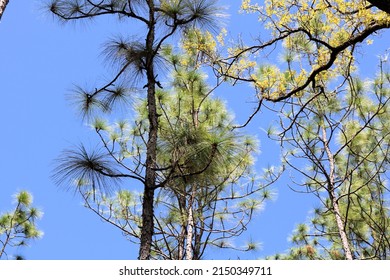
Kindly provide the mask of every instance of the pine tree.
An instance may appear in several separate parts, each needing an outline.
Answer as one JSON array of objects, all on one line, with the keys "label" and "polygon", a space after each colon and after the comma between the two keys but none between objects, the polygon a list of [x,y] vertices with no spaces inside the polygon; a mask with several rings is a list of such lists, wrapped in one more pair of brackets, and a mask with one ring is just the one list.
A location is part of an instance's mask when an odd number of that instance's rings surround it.
[{"label": "pine tree", "polygon": [[[13,210],[0,215],[0,259],[4,257],[8,258],[9,254],[6,252],[12,247],[17,247],[26,246],[30,240],[36,239],[42,237],[42,232],[37,229],[36,220],[40,218],[42,214],[38,209],[32,206],[32,195],[25,191],[21,191],[15,195],[16,206]],[[21,258],[20,256],[16,256],[16,258]]]},{"label": "pine tree", "polygon": [[[137,40],[130,40],[118,39],[108,44],[107,52],[111,60],[117,65],[119,70],[110,81],[101,87],[91,91],[80,89],[76,98],[84,115],[88,116],[96,108],[105,111],[111,110],[118,102],[127,100],[131,83],[146,91],[148,130],[146,141],[146,155],[142,165],[144,169],[141,176],[137,169],[128,170],[129,174],[118,174],[114,170],[105,168],[103,158],[95,154],[89,156],[84,149],[78,156],[84,157],[85,161],[83,166],[74,167],[92,180],[92,187],[108,187],[107,178],[117,179],[123,177],[130,177],[144,184],[142,214],[141,241],[139,259],[149,259],[150,255],[154,225],[154,198],[157,187],[156,183],[157,177],[156,169],[159,116],[157,112],[156,89],[161,86],[161,82],[158,78],[157,66],[160,59],[160,54],[162,46],[175,35],[179,35],[181,30],[197,26],[208,26],[212,28],[214,17],[220,15],[220,10],[216,5],[216,1],[195,0],[175,1],[156,1],[152,0],[142,1],[108,0],[99,1],[83,0],[54,0],[49,4],[48,9],[61,20],[68,21],[94,18],[107,15],[116,16],[120,19],[126,19],[126,22],[138,22],[144,25],[147,31]],[[74,164],[81,164],[77,155]],[[139,77],[139,83],[134,84],[135,77]]]},{"label": "pine tree", "polygon": [[[172,47],[166,46],[163,52],[165,60],[171,64],[172,74],[170,85],[156,91],[157,109],[159,120],[156,166],[156,177],[157,195],[154,201],[155,212],[153,241],[151,247],[151,258],[162,259],[201,259],[207,247],[238,248],[231,243],[233,238],[243,233],[254,215],[261,208],[264,201],[270,197],[270,192],[265,188],[280,176],[271,170],[260,183],[251,168],[256,147],[256,141],[233,130],[233,121],[221,100],[213,98],[212,94],[220,84],[218,80],[213,88],[206,85],[206,77],[201,71],[202,60],[200,53],[192,53],[193,49],[184,49],[184,54],[175,53]],[[90,179],[83,180],[83,173],[75,172],[74,164],[69,165],[69,152],[64,159],[65,165],[60,165],[60,175],[69,175],[68,171],[79,176],[79,190],[88,208],[105,220],[121,230],[123,234],[133,242],[141,242],[142,221],[138,193],[132,189],[122,190],[113,195],[107,195],[103,192],[92,191],[84,186],[92,184]],[[117,166],[142,174],[142,163],[147,149],[146,134],[149,129],[149,123],[145,121],[147,114],[147,102],[141,99],[136,106],[137,118],[133,121],[121,121],[110,125],[106,120],[96,119],[93,124],[106,152]],[[205,36],[191,30],[183,40],[183,44],[188,43],[195,32],[200,36]],[[256,248],[255,243],[250,243],[239,250],[252,250]],[[105,173],[119,173],[108,169]],[[212,40],[206,41],[212,44],[208,48],[214,47]]]}]

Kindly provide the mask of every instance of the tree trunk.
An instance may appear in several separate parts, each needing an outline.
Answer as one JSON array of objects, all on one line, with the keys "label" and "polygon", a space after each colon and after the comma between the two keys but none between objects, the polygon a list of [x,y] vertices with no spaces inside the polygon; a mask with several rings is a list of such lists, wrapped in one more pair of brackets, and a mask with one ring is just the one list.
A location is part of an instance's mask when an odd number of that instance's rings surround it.
[{"label": "tree trunk", "polygon": [[186,231],[186,222],[184,218],[184,214],[187,208],[186,205],[186,198],[183,191],[183,193],[178,193],[179,205],[181,217],[180,222],[181,220],[181,227],[180,234],[178,238],[178,254],[177,259],[179,260],[183,260],[184,256],[184,252]]},{"label": "tree trunk", "polygon": [[[200,210],[198,210],[198,217],[201,217],[199,223],[201,224],[197,232],[196,227],[195,229],[194,248],[193,252],[195,261],[196,260],[199,260],[201,255],[201,244],[204,228],[205,226],[204,221],[202,217],[202,211]],[[199,209],[199,204],[197,208]]]},{"label": "tree trunk", "polygon": [[1,19],[7,5],[9,2],[9,0],[0,0],[0,21]]},{"label": "tree trunk", "polygon": [[353,260],[352,252],[351,251],[348,240],[345,230],[344,222],[342,218],[337,199],[336,199],[334,183],[335,179],[335,169],[334,158],[332,153],[329,147],[325,128],[322,125],[322,141],[324,145],[324,148],[328,157],[329,165],[328,191],[331,201],[333,210],[335,217],[336,223],[344,252],[345,252],[345,256],[347,260]]},{"label": "tree trunk", "polygon": [[188,203],[188,208],[187,227],[186,248],[186,259],[189,260],[193,260],[193,256],[194,256],[193,252],[193,248],[192,241],[194,233],[194,225],[193,206],[195,194],[195,185],[192,185],[190,196],[190,199]]},{"label": "tree trunk", "polygon": [[332,196],[332,205],[339,233],[341,239],[344,252],[347,260],[353,260],[353,258],[351,250],[349,245],[348,238],[346,234],[344,226],[344,222],[342,219],[341,214],[337,200],[334,195],[333,193]]},{"label": "tree trunk", "polygon": [[154,0],[148,0],[149,10],[149,21],[148,32],[146,40],[146,50],[147,54],[145,60],[147,80],[147,98],[148,110],[149,130],[146,155],[146,165],[142,216],[141,241],[139,255],[139,260],[145,260],[150,259],[151,248],[154,229],[154,196],[156,184],[156,173],[155,169],[156,165],[157,136],[158,130],[158,119],[155,95],[155,90],[156,84],[154,70],[154,60],[155,22]]}]

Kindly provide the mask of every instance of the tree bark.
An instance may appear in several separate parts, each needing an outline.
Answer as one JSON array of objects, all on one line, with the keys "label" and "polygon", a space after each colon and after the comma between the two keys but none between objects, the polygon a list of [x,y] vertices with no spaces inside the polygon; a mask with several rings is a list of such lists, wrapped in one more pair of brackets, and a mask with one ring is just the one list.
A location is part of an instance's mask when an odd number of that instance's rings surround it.
[{"label": "tree bark", "polygon": [[385,12],[390,14],[390,1],[388,0],[366,0],[370,3],[379,9]]},{"label": "tree bark", "polygon": [[181,228],[180,233],[178,239],[178,254],[177,259],[182,261],[184,257],[185,247],[186,225],[186,221],[184,218],[184,213],[182,212],[185,212],[187,208],[186,198],[184,192],[180,192],[178,195],[180,213],[181,215]]},{"label": "tree bark", "polygon": [[154,71],[154,58],[155,54],[154,50],[155,32],[155,14],[154,1],[152,0],[148,0],[149,12],[149,21],[148,32],[146,40],[146,51],[147,53],[145,61],[147,80],[147,99],[148,109],[149,131],[147,146],[146,157],[145,180],[143,202],[141,235],[139,255],[139,260],[145,260],[150,259],[152,241],[154,230],[154,195],[156,187],[156,173],[155,169],[156,165],[157,136],[158,130],[158,116],[155,95],[156,83]]},{"label": "tree bark", "polygon": [[193,246],[192,244],[194,232],[194,225],[193,206],[195,194],[195,185],[192,185],[191,189],[190,198],[188,204],[188,208],[187,227],[186,248],[186,260],[193,260],[194,255],[193,252]]},{"label": "tree bark", "polygon": [[351,250],[349,245],[348,238],[346,234],[344,226],[344,222],[342,219],[341,214],[337,200],[334,195],[334,192],[331,199],[337,226],[342,243],[343,251],[344,249],[346,259],[349,260],[353,260],[353,258]]},{"label": "tree bark", "polygon": [[1,19],[7,5],[9,2],[9,0],[0,0],[0,21]]}]

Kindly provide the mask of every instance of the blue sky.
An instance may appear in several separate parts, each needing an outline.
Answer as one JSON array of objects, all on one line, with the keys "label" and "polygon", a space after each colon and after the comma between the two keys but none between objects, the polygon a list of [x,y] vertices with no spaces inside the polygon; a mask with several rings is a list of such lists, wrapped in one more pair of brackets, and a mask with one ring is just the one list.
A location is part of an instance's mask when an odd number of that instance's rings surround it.
[{"label": "blue sky", "polygon": [[[66,95],[74,84],[85,85],[91,84],[107,73],[100,54],[102,44],[119,30],[123,33],[128,29],[137,33],[138,27],[121,25],[108,18],[96,23],[61,25],[39,7],[42,1],[11,1],[6,10],[0,25],[0,89],[1,103],[0,116],[1,122],[0,153],[2,157],[0,173],[0,211],[11,209],[11,197],[17,190],[28,190],[34,195],[34,203],[45,213],[38,225],[44,233],[43,238],[17,252],[22,254],[28,259],[135,259],[139,248],[125,239],[118,230],[102,222],[92,213],[83,207],[80,198],[55,186],[50,177],[54,159],[59,155],[62,150],[74,144],[94,142],[94,135],[77,116],[67,100]],[[252,259],[285,251],[288,247],[288,237],[297,223],[304,221],[310,209],[317,204],[310,196],[292,192],[287,186],[288,177],[274,185],[278,193],[276,200],[268,203],[262,213],[258,213],[245,236],[262,243],[262,250],[246,254],[211,249],[205,257],[217,259],[240,257],[244,259]],[[266,129],[269,123],[275,116],[268,114],[263,114],[256,117],[246,131],[260,137],[262,151],[257,160],[256,168],[260,169],[267,166],[268,162],[276,163],[280,153],[277,144],[267,140],[266,135],[261,128]],[[257,37],[260,26],[253,17],[237,13],[240,1],[224,1],[220,2],[231,7],[228,11],[231,15],[226,27],[233,35],[243,32],[246,38]],[[226,99],[228,107],[233,110],[239,123],[243,121],[254,105],[249,102],[253,93],[250,87],[240,88],[224,87],[224,91],[217,94]],[[374,40],[374,44],[362,50],[362,61],[360,71],[363,77],[371,77],[376,71],[377,55],[382,54],[383,50],[390,47],[390,35],[388,31]]]}]

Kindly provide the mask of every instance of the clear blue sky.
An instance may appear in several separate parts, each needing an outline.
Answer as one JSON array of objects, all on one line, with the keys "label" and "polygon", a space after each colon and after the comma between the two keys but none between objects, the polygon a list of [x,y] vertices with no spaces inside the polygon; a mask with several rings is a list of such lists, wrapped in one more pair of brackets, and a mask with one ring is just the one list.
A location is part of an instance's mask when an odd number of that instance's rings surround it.
[{"label": "clear blue sky", "polygon": [[[44,233],[43,239],[33,242],[30,247],[18,251],[28,259],[135,259],[139,248],[125,239],[118,230],[102,222],[92,213],[83,207],[79,197],[56,187],[50,179],[53,161],[63,149],[81,142],[94,142],[94,135],[77,116],[65,97],[74,84],[86,85],[91,84],[106,73],[100,54],[102,44],[119,30],[123,33],[128,30],[137,32],[137,26],[122,26],[107,18],[97,23],[61,25],[40,9],[40,1],[10,1],[0,24],[0,117],[1,123],[0,152],[1,156],[0,181],[0,211],[11,209],[11,197],[17,190],[28,190],[34,195],[34,204],[44,211],[43,219],[39,221],[39,227]],[[256,216],[246,235],[262,243],[262,250],[246,254],[240,254],[233,251],[224,251],[212,250],[204,257],[218,259],[242,257],[244,259],[252,259],[285,251],[288,247],[288,237],[297,223],[304,221],[315,202],[307,195],[293,193],[287,186],[288,177],[276,184],[278,195],[276,200],[267,204],[263,212]],[[260,169],[267,166],[268,162],[277,162],[279,155],[278,145],[266,140],[266,135],[260,128],[265,129],[274,116],[268,114],[258,116],[248,128],[248,132],[256,135],[260,138],[262,151],[257,160],[256,168]],[[239,1],[225,1],[221,4],[232,6],[228,11],[231,15],[226,27],[232,34],[244,33],[256,37],[260,28],[255,19],[238,13]],[[233,110],[239,121],[243,121],[254,105],[249,102],[253,93],[248,86],[244,89],[229,88],[219,95],[226,99],[229,107]],[[379,38],[375,38],[374,44],[364,49],[364,58],[361,63],[360,73],[365,77],[371,77],[376,70],[377,56],[390,46],[390,35],[388,31]]]}]

